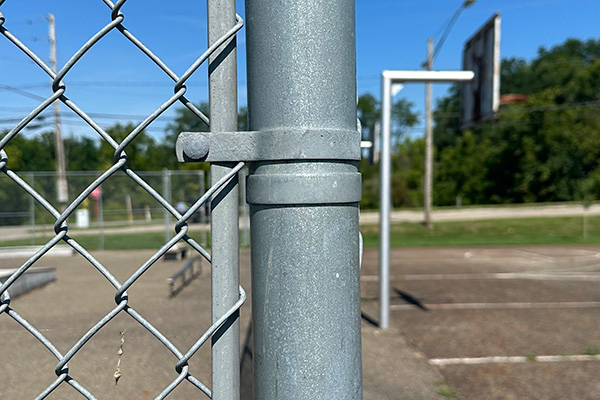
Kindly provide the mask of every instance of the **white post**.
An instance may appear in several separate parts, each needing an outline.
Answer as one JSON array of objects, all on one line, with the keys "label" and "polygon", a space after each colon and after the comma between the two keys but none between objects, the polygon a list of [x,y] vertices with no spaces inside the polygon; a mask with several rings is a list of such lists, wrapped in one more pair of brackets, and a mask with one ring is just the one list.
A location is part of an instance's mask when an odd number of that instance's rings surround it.
[{"label": "white post", "polygon": [[379,222],[380,226],[379,233],[380,246],[379,251],[380,275],[380,319],[379,324],[380,328],[385,329],[389,328],[389,291],[390,286],[389,279],[390,229],[391,195],[391,105],[392,98],[391,93],[391,80],[387,77],[384,72],[382,76],[382,111],[381,134],[380,173],[380,218]]},{"label": "white post", "polygon": [[387,70],[382,72],[382,104],[381,137],[380,180],[380,223],[379,236],[380,308],[380,328],[385,329],[389,328],[389,295],[390,281],[389,277],[390,245],[391,184],[391,115],[392,85],[402,83],[469,82],[475,77],[473,71],[391,71]]}]

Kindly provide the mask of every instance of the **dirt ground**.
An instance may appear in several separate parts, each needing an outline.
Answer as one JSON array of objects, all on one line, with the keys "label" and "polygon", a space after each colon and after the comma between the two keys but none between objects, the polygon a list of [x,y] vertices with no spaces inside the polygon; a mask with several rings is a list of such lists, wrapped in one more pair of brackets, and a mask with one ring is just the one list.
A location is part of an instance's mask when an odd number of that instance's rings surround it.
[{"label": "dirt ground", "polygon": [[[600,399],[600,360],[570,361],[572,355],[593,355],[600,352],[600,246],[549,247],[433,248],[394,249],[391,256],[392,294],[391,328],[385,332],[377,328],[378,302],[377,249],[365,251],[362,271],[363,361],[364,399],[425,399]],[[152,399],[177,376],[175,369],[176,358],[147,331],[125,313],[121,313],[88,342],[69,364],[71,376],[100,398],[121,399]],[[57,267],[57,281],[12,300],[11,307],[35,326],[64,354],[92,326],[114,307],[114,289],[92,266],[80,257],[45,257],[35,265]],[[210,324],[210,270],[205,262],[198,277],[172,298],[169,294],[167,278],[180,268],[184,262],[160,260],[128,292],[131,306],[185,352]],[[0,399],[33,399],[55,379],[56,359],[34,338],[6,314],[0,316]],[[152,254],[148,251],[96,252],[97,257],[122,282]],[[242,357],[242,399],[251,399],[251,347],[250,300],[241,311]],[[210,349],[204,345],[190,362],[191,374],[210,386]],[[184,382],[167,398],[184,399],[205,397],[189,383]],[[76,399],[83,398],[69,386],[63,383],[48,399]],[[248,252],[242,251],[241,282],[250,293],[250,273]],[[125,332],[120,368],[123,375],[116,386],[113,375],[118,362],[121,332]],[[488,361],[492,356],[524,356],[527,362]],[[17,268],[25,260],[0,260],[0,268]],[[540,356],[562,356],[558,362],[536,361]],[[487,361],[476,364],[464,362],[467,357]]]},{"label": "dirt ground", "polygon": [[[121,399],[153,399],[178,376],[175,370],[177,358],[127,313],[121,312],[92,338],[75,356],[69,364],[70,376],[100,398]],[[57,268],[57,281],[12,300],[11,307],[36,327],[64,354],[91,327],[115,307],[114,289],[103,276],[81,257],[44,257],[36,265]],[[128,291],[129,305],[163,333],[184,354],[210,325],[210,272],[205,261],[200,274],[175,296],[171,298],[167,279],[184,265],[185,261],[166,261],[160,260],[143,275]],[[0,388],[0,399],[33,399],[56,378],[54,371],[57,361],[36,339],[8,316],[0,314],[0,370],[4,371]],[[117,252],[98,252],[94,254],[112,273],[122,283],[152,255],[152,251],[121,251]],[[190,373],[210,387],[210,342],[202,347],[190,361]],[[185,380],[168,398],[179,399],[206,398],[192,385]],[[67,384],[63,384],[47,398],[52,399],[79,399],[83,397]],[[122,374],[116,386],[113,375],[116,370],[121,339],[121,332],[125,332],[120,367]],[[241,331],[246,331],[250,318],[250,312],[241,312]],[[15,268],[21,260],[0,260],[0,268]],[[249,282],[249,268],[241,268],[241,279]],[[243,264],[248,266],[249,260],[243,254]]]}]

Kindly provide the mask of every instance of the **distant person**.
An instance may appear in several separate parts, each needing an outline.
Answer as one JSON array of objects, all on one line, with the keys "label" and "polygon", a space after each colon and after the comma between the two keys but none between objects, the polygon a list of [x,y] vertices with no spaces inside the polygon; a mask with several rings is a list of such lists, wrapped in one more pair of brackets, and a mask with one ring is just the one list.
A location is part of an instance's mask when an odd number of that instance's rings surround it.
[{"label": "distant person", "polygon": [[188,205],[181,201],[177,203],[175,209],[183,216],[188,209]]}]

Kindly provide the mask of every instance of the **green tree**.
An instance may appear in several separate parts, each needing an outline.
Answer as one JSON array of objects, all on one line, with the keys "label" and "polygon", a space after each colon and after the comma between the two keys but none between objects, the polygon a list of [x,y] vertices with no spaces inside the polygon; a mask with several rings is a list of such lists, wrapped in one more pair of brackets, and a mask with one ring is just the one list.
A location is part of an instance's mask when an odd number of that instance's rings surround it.
[{"label": "green tree", "polygon": [[[176,116],[172,123],[167,124],[165,139],[164,137],[164,142],[172,145],[174,150],[177,137],[181,132],[209,132],[209,126],[198,116],[186,107],[180,107],[175,110]],[[210,113],[209,104],[206,102],[202,102],[196,106],[203,114],[209,117]]]},{"label": "green tree", "polygon": [[433,130],[434,146],[438,151],[444,147],[454,145],[460,136],[460,86],[456,84],[450,87],[449,91],[449,95],[437,100],[433,116],[435,123]]},{"label": "green tree", "polygon": [[[408,129],[419,123],[418,115],[411,110],[415,104],[403,98],[401,98],[392,104],[392,126],[391,135],[393,143],[399,143],[408,131]],[[375,125],[381,118],[381,110],[380,103],[372,94],[368,92],[359,96],[357,107],[357,113],[362,125],[364,139],[370,138]]]},{"label": "green tree", "polygon": [[436,204],[450,204],[456,195],[463,195],[464,203],[486,203],[560,201],[577,200],[583,196],[600,198],[600,188],[594,183],[600,174],[600,112],[600,40],[583,41],[571,39],[549,50],[541,48],[537,57],[530,62],[514,58],[502,61],[502,93],[519,93],[528,95],[527,101],[519,104],[502,106],[496,120],[473,128],[471,132],[461,132],[458,119],[452,118],[459,103],[458,90],[451,91],[449,96],[439,101],[435,115],[436,121],[437,170],[436,179]]},{"label": "green tree", "polygon": [[[394,149],[392,179],[392,193],[394,206],[413,206],[417,204],[419,197],[422,198],[422,191],[420,183],[420,175],[424,166],[416,164],[422,161],[423,154],[418,154],[419,141],[415,142],[406,137],[409,128],[418,123],[418,118],[412,109],[415,105],[405,99],[400,99],[392,105],[392,141]],[[381,118],[380,102],[371,93],[366,93],[358,97],[357,113],[361,121],[363,139],[371,139],[375,125]],[[363,178],[363,198],[361,204],[361,208],[377,208],[379,201],[379,165],[370,165],[365,161],[361,161],[360,168]]]},{"label": "green tree", "polygon": [[363,130],[362,135],[363,140],[371,140],[373,131],[376,123],[380,120],[380,110],[379,101],[370,93],[366,93],[359,96],[357,107],[357,115],[361,122],[362,130]]},{"label": "green tree", "polygon": [[56,160],[54,152],[54,141],[52,132],[46,132],[41,135],[28,138],[20,134],[11,139],[5,148],[8,158],[8,168],[15,171],[42,171],[55,170],[56,166]]},{"label": "green tree", "polygon": [[[167,158],[156,155],[161,161],[163,166],[170,169],[197,170],[199,169],[208,171],[209,167],[208,163],[179,163],[175,158],[175,145],[177,137],[181,132],[207,132],[210,130],[208,125],[199,117],[187,108],[184,107],[176,109],[176,116],[172,123],[167,125],[165,136],[159,145],[154,149],[162,154],[174,155]],[[249,130],[248,119],[248,111],[247,107],[241,107],[238,112],[238,131],[245,131]],[[201,102],[196,106],[200,111],[208,117],[210,116],[210,108],[208,102]]]},{"label": "green tree", "polygon": [[[156,145],[156,141],[142,130],[125,149],[127,156],[127,166],[136,171],[159,170],[165,167],[152,158]],[[123,125],[118,123],[105,130],[117,143],[121,143],[135,129],[135,125],[131,123]],[[100,160],[102,169],[107,169],[114,164],[114,157],[115,149],[105,141],[102,141],[100,147]]]},{"label": "green tree", "polygon": [[63,139],[66,159],[68,163],[67,169],[71,171],[96,171],[100,169],[101,165],[100,152],[99,153],[100,146],[98,141],[88,137],[70,137]]}]

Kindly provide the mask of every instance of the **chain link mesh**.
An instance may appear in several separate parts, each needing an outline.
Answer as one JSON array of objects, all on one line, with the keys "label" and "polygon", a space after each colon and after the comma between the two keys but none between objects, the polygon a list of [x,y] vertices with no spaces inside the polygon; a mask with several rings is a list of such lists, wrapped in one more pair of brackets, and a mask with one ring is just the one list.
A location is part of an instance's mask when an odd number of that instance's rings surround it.
[{"label": "chain link mesh", "polygon": [[[20,50],[52,79],[52,94],[34,109],[0,140],[0,170],[17,185],[42,206],[54,220],[54,236],[8,278],[0,287],[0,317],[7,316],[12,318],[39,341],[58,361],[55,370],[56,378],[36,399],[43,399],[65,382],[87,399],[97,398],[75,379],[76,374],[70,371],[68,364],[94,335],[120,313],[128,314],[149,332],[178,359],[174,366],[177,376],[155,399],[165,399],[182,381],[187,380],[210,398],[211,390],[193,375],[189,369],[188,361],[199,349],[244,303],[247,294],[239,287],[239,300],[225,313],[216,320],[189,349],[182,351],[130,305],[127,290],[170,249],[182,239],[210,262],[210,253],[188,235],[188,220],[212,196],[224,187],[245,165],[240,163],[205,192],[183,215],[127,164],[127,147],[162,114],[176,103],[181,103],[201,120],[208,124],[208,117],[186,98],[186,82],[208,58],[212,54],[239,31],[243,24],[241,17],[236,16],[236,23],[229,31],[213,44],[179,77],[169,67],[123,25],[124,15],[121,9],[127,0],[120,0],[114,3],[108,0],[102,0],[109,10],[110,22],[85,43],[60,70],[56,73],[20,40],[8,30],[5,16],[0,9],[0,33]],[[174,94],[135,128],[119,143],[104,130],[82,109],[66,95],[67,87],[63,80],[78,61],[104,37],[113,30],[120,32],[124,38],[131,42],[174,82]],[[119,171],[123,171],[128,177],[153,198],[176,219],[174,226],[175,235],[169,240],[124,282],[117,280],[107,267],[69,235],[67,220],[92,192]],[[36,327],[19,314],[11,303],[10,286],[59,242],[66,242],[108,281],[116,291],[114,298],[116,306],[94,325],[63,355]],[[38,116],[56,101],[60,101],[74,112],[115,150],[113,165],[97,177],[61,212],[19,175],[10,169],[10,162],[4,148]],[[4,4],[6,0],[0,0],[0,7]]]}]

